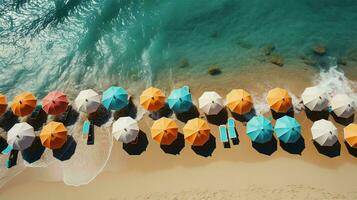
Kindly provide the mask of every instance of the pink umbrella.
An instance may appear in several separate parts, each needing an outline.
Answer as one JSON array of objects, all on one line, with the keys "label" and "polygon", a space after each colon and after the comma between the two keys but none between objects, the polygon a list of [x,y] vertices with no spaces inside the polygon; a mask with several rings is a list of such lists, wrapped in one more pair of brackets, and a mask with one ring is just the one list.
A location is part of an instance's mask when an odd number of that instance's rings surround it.
[{"label": "pink umbrella", "polygon": [[66,111],[69,103],[67,96],[64,93],[56,91],[55,91],[48,93],[48,95],[42,99],[42,108],[47,114],[52,115],[58,115]]}]

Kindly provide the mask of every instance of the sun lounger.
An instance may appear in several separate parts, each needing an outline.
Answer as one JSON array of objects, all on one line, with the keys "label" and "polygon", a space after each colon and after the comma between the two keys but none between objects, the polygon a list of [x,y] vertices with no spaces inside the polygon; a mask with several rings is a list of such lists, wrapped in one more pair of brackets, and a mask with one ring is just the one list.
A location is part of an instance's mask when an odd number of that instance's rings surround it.
[{"label": "sun lounger", "polygon": [[11,151],[13,149],[12,146],[8,145],[5,149],[2,150],[1,154],[8,155]]},{"label": "sun lounger", "polygon": [[11,150],[11,152],[9,158],[6,162],[6,167],[9,168],[10,168],[16,165],[17,164],[18,150],[13,150],[15,149]]},{"label": "sun lounger", "polygon": [[230,118],[229,117],[227,126],[228,130],[228,135],[230,139],[237,139],[237,135],[235,126],[235,122],[233,118]]},{"label": "sun lounger", "polygon": [[90,126],[89,126],[90,128],[89,129],[87,141],[87,145],[93,145],[94,143],[94,136],[95,138],[94,133],[94,126],[93,122],[90,122]]},{"label": "sun lounger", "polygon": [[229,145],[229,142],[227,133],[227,129],[225,125],[220,125],[219,127],[220,139],[222,143],[226,146],[228,143]]},{"label": "sun lounger", "polygon": [[83,135],[83,137],[87,138],[90,131],[90,122],[87,120],[86,120],[83,125],[82,131]]}]

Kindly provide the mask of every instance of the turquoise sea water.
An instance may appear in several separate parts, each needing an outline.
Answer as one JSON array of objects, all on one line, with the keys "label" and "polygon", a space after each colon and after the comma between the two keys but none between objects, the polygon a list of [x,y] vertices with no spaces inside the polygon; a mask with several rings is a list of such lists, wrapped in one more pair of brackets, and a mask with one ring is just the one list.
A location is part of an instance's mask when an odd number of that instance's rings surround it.
[{"label": "turquoise sea water", "polygon": [[218,65],[224,68],[235,68],[246,65],[259,59],[261,48],[268,44],[274,44],[277,53],[283,57],[287,65],[302,56],[311,54],[311,47],[316,44],[324,44],[328,49],[328,54],[335,57],[343,57],[357,48],[357,0],[249,0],[171,0],[167,1],[151,0],[30,0],[0,0],[0,91],[11,96],[23,90],[29,90],[41,97],[50,90],[74,88],[78,89],[90,87],[102,89],[112,84],[118,84],[125,87],[154,84],[159,81],[157,75],[169,69],[173,71],[188,62],[194,73],[206,73],[207,66]]}]

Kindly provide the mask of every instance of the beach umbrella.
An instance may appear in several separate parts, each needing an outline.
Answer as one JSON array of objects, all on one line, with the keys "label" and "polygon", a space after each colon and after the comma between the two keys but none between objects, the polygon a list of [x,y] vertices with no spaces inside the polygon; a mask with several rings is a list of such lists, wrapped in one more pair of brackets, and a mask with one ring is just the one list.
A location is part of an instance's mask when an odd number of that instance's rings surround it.
[{"label": "beach umbrella", "polygon": [[292,106],[292,99],[288,93],[288,91],[284,89],[280,88],[274,88],[268,92],[267,99],[269,105],[272,110],[278,113],[286,113]]},{"label": "beach umbrella", "polygon": [[301,130],[301,126],[297,120],[296,119],[289,116],[285,116],[278,119],[275,124],[275,132],[278,138],[285,143],[295,143],[300,137]]},{"label": "beach umbrella", "polygon": [[167,101],[169,106],[174,112],[179,113],[187,112],[192,106],[192,96],[188,89],[184,87],[176,89],[174,89],[169,96]]},{"label": "beach umbrella", "polygon": [[167,117],[163,117],[158,120],[154,122],[151,128],[151,134],[152,138],[160,144],[165,145],[169,145],[175,140],[176,140],[178,133],[178,127],[176,123],[173,119],[165,118]]},{"label": "beach umbrella", "polygon": [[205,114],[210,115],[217,115],[224,107],[224,101],[222,97],[217,93],[213,91],[207,91],[209,92],[204,92],[199,98],[199,107]]},{"label": "beach umbrella", "polygon": [[337,129],[333,124],[333,123],[324,119],[320,119],[322,120],[315,121],[312,127],[311,126],[312,137],[315,142],[322,146],[332,146],[337,142],[338,138],[337,133]]},{"label": "beach umbrella", "polygon": [[11,107],[13,113],[17,116],[18,116],[22,117],[30,114],[34,111],[36,107],[37,101],[36,97],[31,93],[29,92],[24,92],[19,95],[15,96]]},{"label": "beach umbrella", "polygon": [[155,112],[156,111],[160,110],[161,108],[165,106],[165,100],[166,98],[164,94],[160,89],[152,87],[150,87],[145,90],[142,93],[140,97],[140,103],[146,110]]},{"label": "beach umbrella", "polygon": [[348,96],[344,94],[338,94],[331,99],[331,107],[332,111],[336,114],[336,116],[343,118],[347,118],[351,117],[354,113],[354,103],[352,99]]},{"label": "beach umbrella", "polygon": [[5,95],[0,94],[0,115],[4,114],[6,112],[8,104],[7,103],[7,99]]},{"label": "beach umbrella", "polygon": [[58,122],[54,122],[52,121],[43,127],[39,136],[40,136],[41,141],[42,145],[50,149],[58,149],[62,147],[65,143],[67,139],[67,129],[63,124],[63,123]]},{"label": "beach umbrella", "polygon": [[58,91],[54,91],[49,93],[42,99],[42,108],[47,114],[52,115],[58,115],[66,111],[68,107],[69,102],[67,96],[63,93]]},{"label": "beach umbrella", "polygon": [[136,120],[130,117],[122,117],[113,123],[112,132],[113,136],[115,139],[124,143],[129,143],[135,140],[138,136],[140,130],[138,124]]},{"label": "beach umbrella", "polygon": [[248,121],[247,126],[247,131],[246,131],[248,136],[252,141],[253,142],[262,144],[268,142],[272,139],[272,135],[274,131],[273,132],[273,127],[270,121],[264,117],[262,116],[256,116],[254,117]]},{"label": "beach umbrella", "polygon": [[226,103],[227,107],[231,110],[229,111],[242,115],[247,113],[250,112],[253,106],[253,100],[250,94],[246,91],[242,89],[234,89],[226,95]]},{"label": "beach umbrella", "polygon": [[84,112],[88,114],[93,113],[97,111],[101,103],[100,95],[98,93],[91,89],[86,89],[88,90],[82,90],[78,95],[75,100],[75,104],[78,110]]},{"label": "beach umbrella", "polygon": [[356,148],[357,148],[357,124],[350,124],[344,128],[344,138],[345,140],[351,147]]},{"label": "beach umbrella", "polygon": [[7,143],[11,146],[16,150],[24,150],[31,146],[35,138],[34,128],[32,126],[25,122],[21,122],[23,123],[18,123],[13,126],[8,132],[7,137]]},{"label": "beach umbrella", "polygon": [[202,146],[209,140],[210,134],[210,129],[207,122],[204,120],[199,118],[195,118],[190,120],[189,120],[183,128],[184,136],[185,140],[194,146]]},{"label": "beach umbrella", "polygon": [[124,89],[120,87],[113,86],[109,88],[103,93],[102,102],[102,103],[107,110],[120,110],[126,106],[127,106],[129,102],[128,95],[127,91]]},{"label": "beach umbrella", "polygon": [[307,87],[302,94],[302,99],[304,106],[306,106],[309,110],[314,111],[320,111],[325,110],[328,106],[329,102],[328,101],[328,97],[326,93],[321,89],[317,87]]}]

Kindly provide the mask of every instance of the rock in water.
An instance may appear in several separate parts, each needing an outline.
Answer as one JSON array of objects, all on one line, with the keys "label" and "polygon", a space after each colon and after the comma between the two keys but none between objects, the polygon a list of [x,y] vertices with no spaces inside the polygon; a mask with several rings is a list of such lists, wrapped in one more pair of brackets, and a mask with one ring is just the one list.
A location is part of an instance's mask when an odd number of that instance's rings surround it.
[{"label": "rock in water", "polygon": [[189,66],[189,62],[188,59],[182,59],[179,64],[180,69],[181,68],[185,68]]},{"label": "rock in water", "polygon": [[263,47],[263,52],[265,56],[268,56],[272,54],[275,49],[275,46],[271,44],[269,44]]},{"label": "rock in water", "polygon": [[325,49],[327,48],[322,45],[317,45],[312,48],[312,49],[314,53],[321,56],[325,54],[327,50]]},{"label": "rock in water", "polygon": [[284,62],[282,57],[278,55],[274,55],[270,58],[270,62],[273,64],[277,65],[281,67],[284,65]]},{"label": "rock in water", "polygon": [[218,67],[214,67],[216,66],[212,67],[209,67],[208,69],[208,73],[213,76],[214,75],[218,75],[222,73],[222,70]]}]

